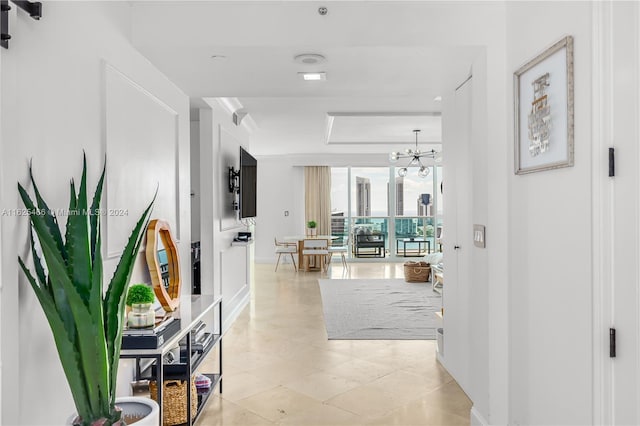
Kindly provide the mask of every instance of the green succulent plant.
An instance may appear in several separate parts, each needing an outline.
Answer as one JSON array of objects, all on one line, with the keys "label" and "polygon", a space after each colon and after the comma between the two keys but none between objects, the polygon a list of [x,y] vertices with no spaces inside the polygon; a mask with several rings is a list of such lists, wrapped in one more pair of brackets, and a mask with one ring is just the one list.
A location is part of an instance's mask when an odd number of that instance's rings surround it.
[{"label": "green succulent plant", "polygon": [[307,227],[311,229],[318,227],[317,226],[317,222],[313,220],[307,222]]},{"label": "green succulent plant", "polygon": [[155,296],[153,291],[148,285],[144,284],[135,284],[130,286],[127,295],[126,302],[125,302],[127,306],[131,306],[134,304],[140,304],[153,303],[155,299]]},{"label": "green succulent plant", "polygon": [[21,258],[17,259],[41,305],[51,329],[62,366],[74,400],[78,416],[74,424],[89,425],[111,425],[120,421],[121,413],[115,406],[115,394],[124,316],[125,294],[154,201],[155,196],[133,228],[105,294],[103,290],[103,266],[100,225],[101,199],[106,169],[105,163],[90,206],[87,195],[86,160],[84,155],[82,176],[78,193],[73,178],[70,184],[70,199],[64,241],[55,214],[42,197],[34,179],[31,164],[29,171],[35,197],[35,203],[22,185],[18,184],[18,189],[30,219],[30,244],[35,276]]}]

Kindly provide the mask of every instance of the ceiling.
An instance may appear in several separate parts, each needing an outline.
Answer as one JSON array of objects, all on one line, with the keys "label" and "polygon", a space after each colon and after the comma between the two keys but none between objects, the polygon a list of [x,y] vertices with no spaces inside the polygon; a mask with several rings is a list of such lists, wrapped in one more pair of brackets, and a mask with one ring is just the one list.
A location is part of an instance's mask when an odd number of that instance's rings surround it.
[{"label": "ceiling", "polygon": [[[392,142],[414,144],[413,128],[422,128],[420,142],[439,143],[441,103],[433,99],[448,94],[470,74],[472,62],[484,52],[483,38],[472,31],[483,31],[491,16],[491,6],[482,4],[388,1],[331,1],[320,3],[312,1],[223,1],[169,2],[144,1],[133,3],[132,39],[135,46],[189,96],[195,108],[203,105],[202,98],[235,97],[257,125],[252,135],[251,150],[254,155],[325,153],[389,152]],[[300,53],[316,53],[325,56],[326,62],[316,65],[300,64],[293,59]],[[303,81],[297,74],[304,71],[326,71],[327,81]],[[341,143],[330,143],[332,124],[340,125],[333,130]],[[326,6],[329,12],[323,16],[318,13],[319,6]],[[340,118],[336,122],[329,114]]]}]

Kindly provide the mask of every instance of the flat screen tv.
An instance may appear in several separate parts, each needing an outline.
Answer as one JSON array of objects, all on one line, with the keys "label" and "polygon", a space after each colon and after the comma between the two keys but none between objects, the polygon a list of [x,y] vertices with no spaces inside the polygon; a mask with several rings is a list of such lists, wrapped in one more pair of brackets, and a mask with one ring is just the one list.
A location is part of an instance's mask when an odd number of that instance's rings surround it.
[{"label": "flat screen tv", "polygon": [[256,206],[257,182],[257,161],[254,157],[241,147],[240,148],[240,219],[256,217],[257,213]]}]

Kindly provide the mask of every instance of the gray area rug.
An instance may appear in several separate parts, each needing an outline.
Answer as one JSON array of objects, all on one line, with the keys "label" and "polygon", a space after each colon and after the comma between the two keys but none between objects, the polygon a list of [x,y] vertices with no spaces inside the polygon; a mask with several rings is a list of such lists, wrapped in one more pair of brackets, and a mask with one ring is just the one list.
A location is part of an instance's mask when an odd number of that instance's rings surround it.
[{"label": "gray area rug", "polygon": [[326,329],[330,340],[368,339],[375,340],[400,340],[435,339],[439,320],[435,313],[441,310],[441,295],[433,291],[430,283],[408,283],[401,279],[319,279],[319,284],[321,292]]}]

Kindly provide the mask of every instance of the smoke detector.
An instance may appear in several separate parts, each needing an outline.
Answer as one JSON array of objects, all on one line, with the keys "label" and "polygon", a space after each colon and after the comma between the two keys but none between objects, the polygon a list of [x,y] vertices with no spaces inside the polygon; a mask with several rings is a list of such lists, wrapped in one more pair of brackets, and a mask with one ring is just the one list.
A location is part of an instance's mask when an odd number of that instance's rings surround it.
[{"label": "smoke detector", "polygon": [[298,63],[306,65],[314,65],[322,63],[326,61],[326,59],[323,55],[317,54],[308,53],[306,54],[301,54],[294,56],[294,60]]}]

